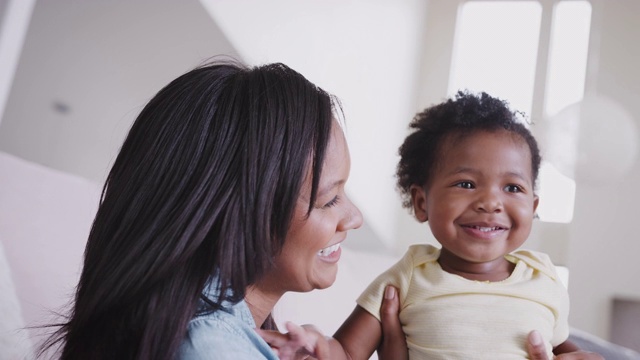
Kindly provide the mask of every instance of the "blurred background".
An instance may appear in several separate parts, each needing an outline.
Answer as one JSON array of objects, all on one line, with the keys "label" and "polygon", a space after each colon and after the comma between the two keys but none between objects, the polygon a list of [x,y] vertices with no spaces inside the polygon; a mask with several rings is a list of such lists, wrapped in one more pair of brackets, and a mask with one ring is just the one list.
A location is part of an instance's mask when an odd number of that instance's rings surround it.
[{"label": "blurred background", "polygon": [[569,291],[572,299],[571,326],[640,351],[640,237],[634,229],[640,195],[640,161],[638,157],[638,129],[640,118],[640,0],[513,0],[509,1],[441,0],[87,0],[0,0],[0,258],[6,258],[6,267],[0,266],[0,287],[15,289],[16,296],[6,303],[20,309],[18,323],[29,325],[42,323],[51,309],[59,309],[67,302],[77,280],[84,246],[105,177],[131,124],[146,102],[171,79],[217,56],[230,56],[251,65],[282,61],[342,100],[346,119],[346,131],[352,158],[352,173],[346,190],[364,215],[365,225],[352,233],[344,246],[352,250],[399,257],[411,243],[434,242],[426,224],[418,224],[401,205],[394,179],[397,152],[413,114],[462,90],[484,91],[509,101],[513,108],[522,111],[540,143],[544,161],[538,189],[540,199],[539,218],[525,247],[549,253],[555,263],[569,268]]}]

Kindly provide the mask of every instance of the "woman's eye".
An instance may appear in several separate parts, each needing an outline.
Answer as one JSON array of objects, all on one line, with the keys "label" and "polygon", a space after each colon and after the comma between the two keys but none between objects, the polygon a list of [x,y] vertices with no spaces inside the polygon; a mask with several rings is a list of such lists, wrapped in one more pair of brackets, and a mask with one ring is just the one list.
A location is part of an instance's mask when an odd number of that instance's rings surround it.
[{"label": "woman's eye", "polygon": [[505,188],[506,191],[511,193],[515,193],[522,192],[522,188],[520,186],[516,185],[507,185]]},{"label": "woman's eye", "polygon": [[338,203],[340,199],[338,195],[336,195],[333,199],[324,205],[323,208],[329,208],[334,206]]},{"label": "woman's eye", "polygon": [[461,188],[468,189],[473,189],[474,187],[473,183],[472,183],[468,181],[464,181],[457,183],[456,186]]}]

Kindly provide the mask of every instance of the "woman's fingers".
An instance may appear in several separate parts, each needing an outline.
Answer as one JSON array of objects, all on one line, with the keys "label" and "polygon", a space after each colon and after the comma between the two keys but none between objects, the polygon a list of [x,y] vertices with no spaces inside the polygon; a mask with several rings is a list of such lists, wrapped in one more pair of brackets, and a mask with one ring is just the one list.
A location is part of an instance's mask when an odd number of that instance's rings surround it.
[{"label": "woman's fingers", "polygon": [[320,332],[313,325],[306,325],[300,326],[290,322],[284,323],[288,333],[284,334],[277,331],[272,331],[256,329],[256,331],[272,348],[281,360],[304,359],[310,354],[321,360],[329,359],[329,349],[328,342]]},{"label": "woman's fingers", "polygon": [[271,330],[255,329],[256,332],[273,348],[279,348],[285,345],[288,341],[288,336],[279,332],[275,330]]},{"label": "woman's fingers", "polygon": [[604,360],[604,357],[596,353],[581,351],[575,351],[577,352],[568,353],[559,355],[554,358],[557,360]]},{"label": "woman's fingers", "polygon": [[399,311],[400,303],[396,288],[390,285],[385,288],[385,292],[380,312],[382,325],[383,336],[400,337],[404,338],[404,334],[402,331],[402,327],[399,318]]},{"label": "woman's fingers", "polygon": [[541,335],[539,332],[534,330],[534,331],[530,332],[528,336],[527,346],[527,350],[531,360],[550,360],[547,355],[546,349]]},{"label": "woman's fingers", "polygon": [[399,318],[400,301],[395,287],[388,285],[385,289],[384,297],[382,303],[380,311],[382,331],[382,340],[378,350],[378,355],[381,360],[393,359],[395,360],[408,359],[408,353],[406,339]]},{"label": "woman's fingers", "polygon": [[294,348],[299,349],[303,349],[312,354],[314,351],[318,336],[321,336],[319,332],[312,325],[308,325],[300,326],[291,322],[286,322],[285,327],[287,328],[290,339],[289,345]]}]

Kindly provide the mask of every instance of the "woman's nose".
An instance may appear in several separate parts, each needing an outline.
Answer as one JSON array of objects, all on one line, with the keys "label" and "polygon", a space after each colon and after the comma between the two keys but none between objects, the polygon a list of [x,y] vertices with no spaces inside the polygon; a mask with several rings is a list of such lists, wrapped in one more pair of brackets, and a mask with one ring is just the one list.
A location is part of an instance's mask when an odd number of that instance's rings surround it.
[{"label": "woman's nose", "polygon": [[349,230],[356,229],[362,226],[363,222],[363,218],[361,213],[358,207],[349,200],[348,200],[350,205],[346,212],[344,221],[343,222],[343,231]]}]

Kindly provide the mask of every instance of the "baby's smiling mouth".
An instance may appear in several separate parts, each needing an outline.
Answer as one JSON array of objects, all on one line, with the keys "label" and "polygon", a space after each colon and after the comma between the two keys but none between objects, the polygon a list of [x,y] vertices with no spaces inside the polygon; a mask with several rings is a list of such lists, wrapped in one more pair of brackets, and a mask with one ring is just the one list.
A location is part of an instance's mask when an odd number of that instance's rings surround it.
[{"label": "baby's smiling mouth", "polygon": [[463,225],[463,227],[466,227],[478,230],[482,232],[489,232],[502,230],[506,230],[506,228],[498,226],[488,227],[484,226],[468,225]]}]

